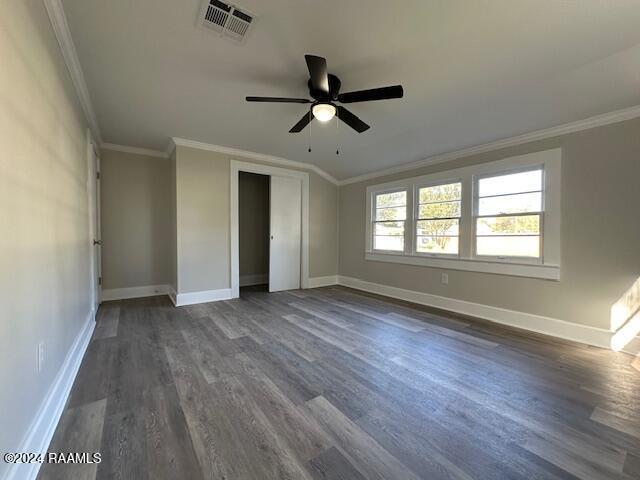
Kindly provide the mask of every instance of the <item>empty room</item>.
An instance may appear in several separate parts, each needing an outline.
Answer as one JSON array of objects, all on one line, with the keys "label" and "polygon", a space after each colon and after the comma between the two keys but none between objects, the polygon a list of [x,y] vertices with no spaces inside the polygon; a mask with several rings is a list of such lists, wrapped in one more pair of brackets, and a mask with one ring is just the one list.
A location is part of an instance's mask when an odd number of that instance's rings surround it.
[{"label": "empty room", "polygon": [[233,0],[3,0],[0,4],[0,192],[3,232],[0,236],[0,480],[186,479],[267,480],[466,480],[523,479],[640,480],[640,3],[636,0]]}]

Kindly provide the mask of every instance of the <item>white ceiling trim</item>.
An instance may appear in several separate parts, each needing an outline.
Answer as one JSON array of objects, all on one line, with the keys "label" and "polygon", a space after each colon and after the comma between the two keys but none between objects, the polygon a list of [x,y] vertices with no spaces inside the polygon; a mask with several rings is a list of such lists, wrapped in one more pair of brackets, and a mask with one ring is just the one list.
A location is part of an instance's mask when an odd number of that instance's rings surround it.
[{"label": "white ceiling trim", "polygon": [[98,145],[102,145],[102,139],[99,127],[86,82],[76,49],[69,28],[62,4],[60,0],[44,0],[44,4],[46,8],[49,18],[62,53],[72,81],[76,90],[80,103],[93,136],[94,140]]},{"label": "white ceiling trim", "polygon": [[182,146],[204,150],[212,151],[229,155],[247,158],[279,165],[301,168],[312,171],[332,183],[338,185],[339,181],[325,171],[314,165],[307,163],[295,161],[275,156],[239,149],[174,137],[172,137],[170,144],[164,155],[170,156],[176,146]]},{"label": "white ceiling trim", "polygon": [[640,116],[640,105],[635,106],[573,122],[512,137],[476,146],[432,156],[422,160],[340,180],[337,184],[341,186],[381,177],[426,166],[445,162],[469,156],[488,152],[561,135],[580,131],[633,119]]},{"label": "white ceiling trim", "polygon": [[159,151],[150,149],[128,146],[109,143],[104,143],[100,146],[103,149],[141,155],[153,157],[164,158],[168,158],[167,151]]}]

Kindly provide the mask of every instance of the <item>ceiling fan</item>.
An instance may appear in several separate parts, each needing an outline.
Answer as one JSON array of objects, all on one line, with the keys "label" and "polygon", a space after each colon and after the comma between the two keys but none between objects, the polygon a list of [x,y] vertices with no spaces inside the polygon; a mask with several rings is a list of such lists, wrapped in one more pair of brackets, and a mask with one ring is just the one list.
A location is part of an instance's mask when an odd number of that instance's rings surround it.
[{"label": "ceiling fan", "polygon": [[400,98],[403,98],[403,87],[399,85],[378,88],[344,93],[340,93],[341,82],[337,76],[327,73],[327,63],[325,58],[312,55],[305,55],[310,77],[308,83],[309,93],[313,100],[301,98],[265,97],[247,96],[246,102],[264,102],[312,104],[310,110],[290,129],[289,133],[297,133],[301,131],[311,122],[314,117],[321,122],[327,122],[337,115],[338,119],[344,122],[360,134],[371,127],[344,107],[335,103],[351,103]]}]

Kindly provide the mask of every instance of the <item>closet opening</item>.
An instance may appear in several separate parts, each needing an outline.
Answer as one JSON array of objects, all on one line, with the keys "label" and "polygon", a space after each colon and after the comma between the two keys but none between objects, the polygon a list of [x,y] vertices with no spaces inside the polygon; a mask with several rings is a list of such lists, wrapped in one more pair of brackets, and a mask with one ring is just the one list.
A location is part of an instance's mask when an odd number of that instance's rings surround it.
[{"label": "closet opening", "polygon": [[239,246],[239,275],[240,295],[248,291],[268,291],[269,283],[270,227],[270,176],[240,171],[238,180]]}]

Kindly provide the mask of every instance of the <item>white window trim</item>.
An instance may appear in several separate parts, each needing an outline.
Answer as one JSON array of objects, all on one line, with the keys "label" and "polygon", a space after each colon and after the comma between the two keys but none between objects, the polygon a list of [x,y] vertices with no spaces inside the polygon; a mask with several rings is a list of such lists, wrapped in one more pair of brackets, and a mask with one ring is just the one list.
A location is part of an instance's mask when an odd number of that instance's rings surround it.
[{"label": "white window trim", "polygon": [[413,241],[412,244],[411,255],[430,258],[439,258],[460,259],[460,250],[461,227],[462,219],[462,196],[460,200],[461,208],[461,214],[459,222],[459,233],[458,237],[459,241],[459,249],[457,254],[436,253],[428,252],[418,252],[416,244],[416,227],[419,220],[419,193],[420,189],[425,188],[455,183],[462,183],[462,179],[458,177],[446,178],[425,182],[415,182],[413,186],[413,198],[415,202],[414,214],[412,219],[414,231],[413,230],[412,237]]},{"label": "white window trim", "polygon": [[[528,165],[524,167],[520,166],[516,167],[479,175],[473,175],[473,200],[472,231],[473,241],[471,257],[475,260],[481,261],[502,262],[506,261],[524,264],[532,264],[543,265],[545,253],[545,220],[546,214],[545,210],[546,206],[545,198],[547,169],[544,163]],[[511,256],[483,255],[477,253],[477,219],[479,216],[479,180],[492,177],[526,172],[535,170],[542,169],[542,209],[537,212],[528,212],[516,213],[510,216],[536,215],[540,215],[540,234],[539,257]],[[486,215],[490,217],[495,217],[500,215]]]},{"label": "white window trim", "polygon": [[[560,280],[560,244],[561,210],[560,206],[561,166],[562,152],[560,148],[511,157],[496,161],[371,186],[366,189],[366,219],[365,260],[424,266],[430,267],[556,280]],[[477,178],[498,174],[512,170],[526,170],[538,166],[544,167],[543,187],[544,224],[542,234],[541,257],[533,259],[512,257],[496,257],[474,256],[475,248],[474,226],[476,202],[474,202]],[[462,181],[462,186],[459,255],[425,254],[415,252],[415,212],[418,188],[430,185],[445,183],[449,181]],[[407,220],[405,224],[405,252],[373,251],[372,246],[372,204],[375,194],[404,190],[407,194]]]},{"label": "white window trim", "polygon": [[[369,213],[367,217],[369,220],[368,224],[371,233],[368,236],[369,242],[368,247],[371,251],[375,251],[379,253],[383,253],[391,255],[403,255],[404,252],[393,250],[373,250],[373,241],[374,233],[371,229],[371,227],[374,222],[373,216],[376,209],[375,204],[377,195],[388,193],[396,193],[405,190],[402,188],[391,188],[387,189],[377,190],[368,196],[369,200],[368,211]],[[406,191],[406,210],[404,224],[404,249],[407,250],[407,230],[411,221],[409,216],[410,208],[410,204],[414,201],[409,191]]]}]

